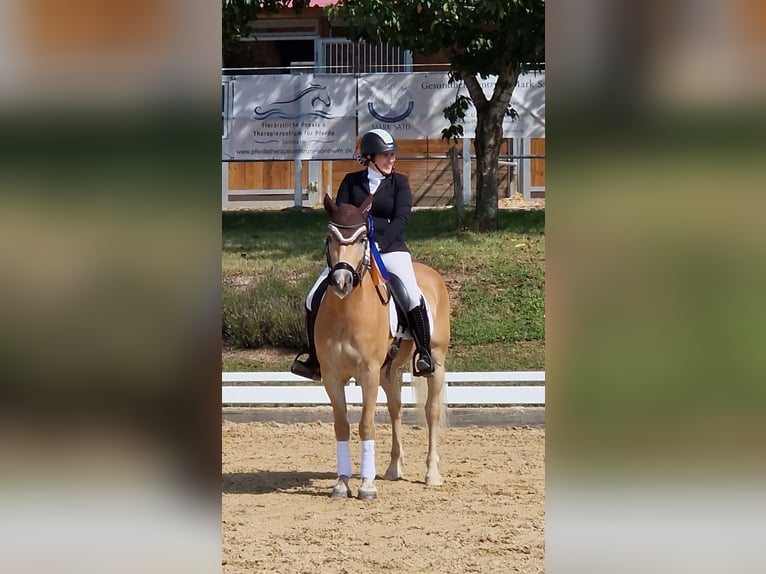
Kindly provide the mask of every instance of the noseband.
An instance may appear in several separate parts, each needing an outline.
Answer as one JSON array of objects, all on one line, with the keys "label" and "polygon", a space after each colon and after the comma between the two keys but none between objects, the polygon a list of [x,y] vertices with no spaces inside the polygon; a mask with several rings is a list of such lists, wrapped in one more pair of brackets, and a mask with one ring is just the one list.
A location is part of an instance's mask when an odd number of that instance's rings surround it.
[{"label": "noseband", "polygon": [[[330,275],[330,281],[331,285],[335,286],[334,273],[339,270],[345,270],[350,272],[352,276],[353,287],[358,286],[361,281],[361,277],[366,267],[367,259],[368,238],[367,233],[367,224],[349,226],[341,225],[334,223],[329,223],[325,250],[327,266],[331,268]],[[364,234],[364,255],[355,269],[347,262],[339,262],[333,265],[330,259],[329,245],[330,239],[331,232],[342,245],[350,245],[356,242],[360,235]],[[356,230],[349,234],[349,230]]]}]

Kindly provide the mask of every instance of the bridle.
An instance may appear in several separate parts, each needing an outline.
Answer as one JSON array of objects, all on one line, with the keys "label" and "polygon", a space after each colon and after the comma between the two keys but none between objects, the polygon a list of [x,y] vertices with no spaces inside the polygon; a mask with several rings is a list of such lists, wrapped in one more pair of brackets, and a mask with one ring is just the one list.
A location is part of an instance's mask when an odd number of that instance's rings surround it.
[{"label": "bridle", "polygon": [[[325,251],[327,266],[331,268],[330,275],[330,284],[335,286],[334,272],[340,270],[348,270],[352,275],[353,288],[357,286],[361,283],[363,274],[369,265],[368,246],[369,248],[368,229],[367,224],[353,225],[348,226],[330,222],[328,225],[328,232],[325,243]],[[360,236],[363,236],[364,255],[355,269],[348,262],[339,262],[333,265],[330,258],[329,245],[332,235],[343,245],[351,245],[358,241]],[[347,238],[348,230],[354,230]],[[347,230],[345,235],[342,230]]]}]

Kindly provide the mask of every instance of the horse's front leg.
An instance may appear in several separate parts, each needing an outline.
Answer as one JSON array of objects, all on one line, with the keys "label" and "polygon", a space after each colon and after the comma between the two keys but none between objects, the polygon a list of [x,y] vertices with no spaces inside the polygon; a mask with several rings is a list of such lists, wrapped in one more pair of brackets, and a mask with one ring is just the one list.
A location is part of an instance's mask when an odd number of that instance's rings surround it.
[{"label": "horse's front leg", "polygon": [[[401,389],[398,379],[385,378],[385,369],[381,369],[380,378],[381,385],[386,393],[387,401],[387,406],[392,425],[392,439],[391,458],[389,466],[384,476],[385,480],[399,480],[404,478],[403,471],[402,430],[402,412]],[[393,368],[390,374],[396,374]]]},{"label": "horse's front leg", "polygon": [[331,498],[348,498],[352,496],[349,484],[349,479],[352,474],[349,444],[350,429],[347,417],[347,409],[345,393],[345,387],[346,381],[324,378],[323,383],[331,403],[333,411],[336,442],[336,454],[338,479],[330,494]]},{"label": "horse's front leg", "polygon": [[431,486],[443,485],[443,481],[438,468],[440,459],[437,448],[438,436],[441,418],[441,410],[443,406],[443,391],[445,375],[444,370],[444,361],[436,362],[434,373],[428,379],[428,391],[425,411],[428,430],[428,441],[427,470],[425,478],[426,485]]},{"label": "horse's front leg", "polygon": [[362,388],[362,410],[359,428],[362,450],[362,456],[360,473],[361,481],[358,498],[363,500],[377,498],[377,489],[374,483],[376,475],[375,452],[375,425],[374,421],[379,385],[380,364],[368,366],[362,369],[357,378],[357,384]]}]

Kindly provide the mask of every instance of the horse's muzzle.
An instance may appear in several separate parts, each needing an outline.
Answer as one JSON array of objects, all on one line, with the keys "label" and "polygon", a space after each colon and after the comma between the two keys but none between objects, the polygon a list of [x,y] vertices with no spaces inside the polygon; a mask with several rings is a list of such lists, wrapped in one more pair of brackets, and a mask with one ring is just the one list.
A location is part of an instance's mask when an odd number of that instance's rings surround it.
[{"label": "horse's muzzle", "polygon": [[358,272],[347,263],[342,262],[335,265],[332,269],[330,277],[330,282],[336,295],[341,299],[349,295],[353,289],[359,284],[360,280]]}]

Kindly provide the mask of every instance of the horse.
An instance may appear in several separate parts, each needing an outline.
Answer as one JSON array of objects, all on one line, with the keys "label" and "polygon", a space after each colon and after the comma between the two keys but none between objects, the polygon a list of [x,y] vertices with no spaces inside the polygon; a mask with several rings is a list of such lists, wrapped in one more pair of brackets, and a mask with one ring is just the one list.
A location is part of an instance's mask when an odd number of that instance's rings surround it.
[{"label": "horse", "polygon": [[[377,495],[374,451],[375,429],[374,417],[379,387],[383,388],[392,425],[391,459],[384,478],[388,480],[403,480],[402,421],[401,387],[396,376],[399,368],[412,359],[415,344],[410,340],[402,340],[396,353],[392,347],[394,340],[390,332],[387,299],[373,279],[369,266],[369,232],[366,214],[373,200],[371,195],[358,207],[348,204],[338,205],[326,194],[323,205],[330,216],[326,241],[326,259],[331,270],[325,296],[318,310],[315,327],[316,353],[321,366],[322,382],[332,405],[335,435],[338,446],[338,477],[330,495],[333,499],[352,497],[349,481],[351,472],[348,444],[350,434],[345,393],[345,387],[352,376],[362,391],[362,409],[359,430],[362,446],[361,482],[358,493],[358,499],[375,499]],[[435,370],[427,379],[427,395],[425,410],[428,433],[425,484],[433,487],[444,483],[439,470],[437,442],[442,407],[446,356],[450,338],[450,309],[448,292],[442,277],[430,267],[414,261],[413,265],[417,281],[431,309],[433,320],[431,352]]]}]

